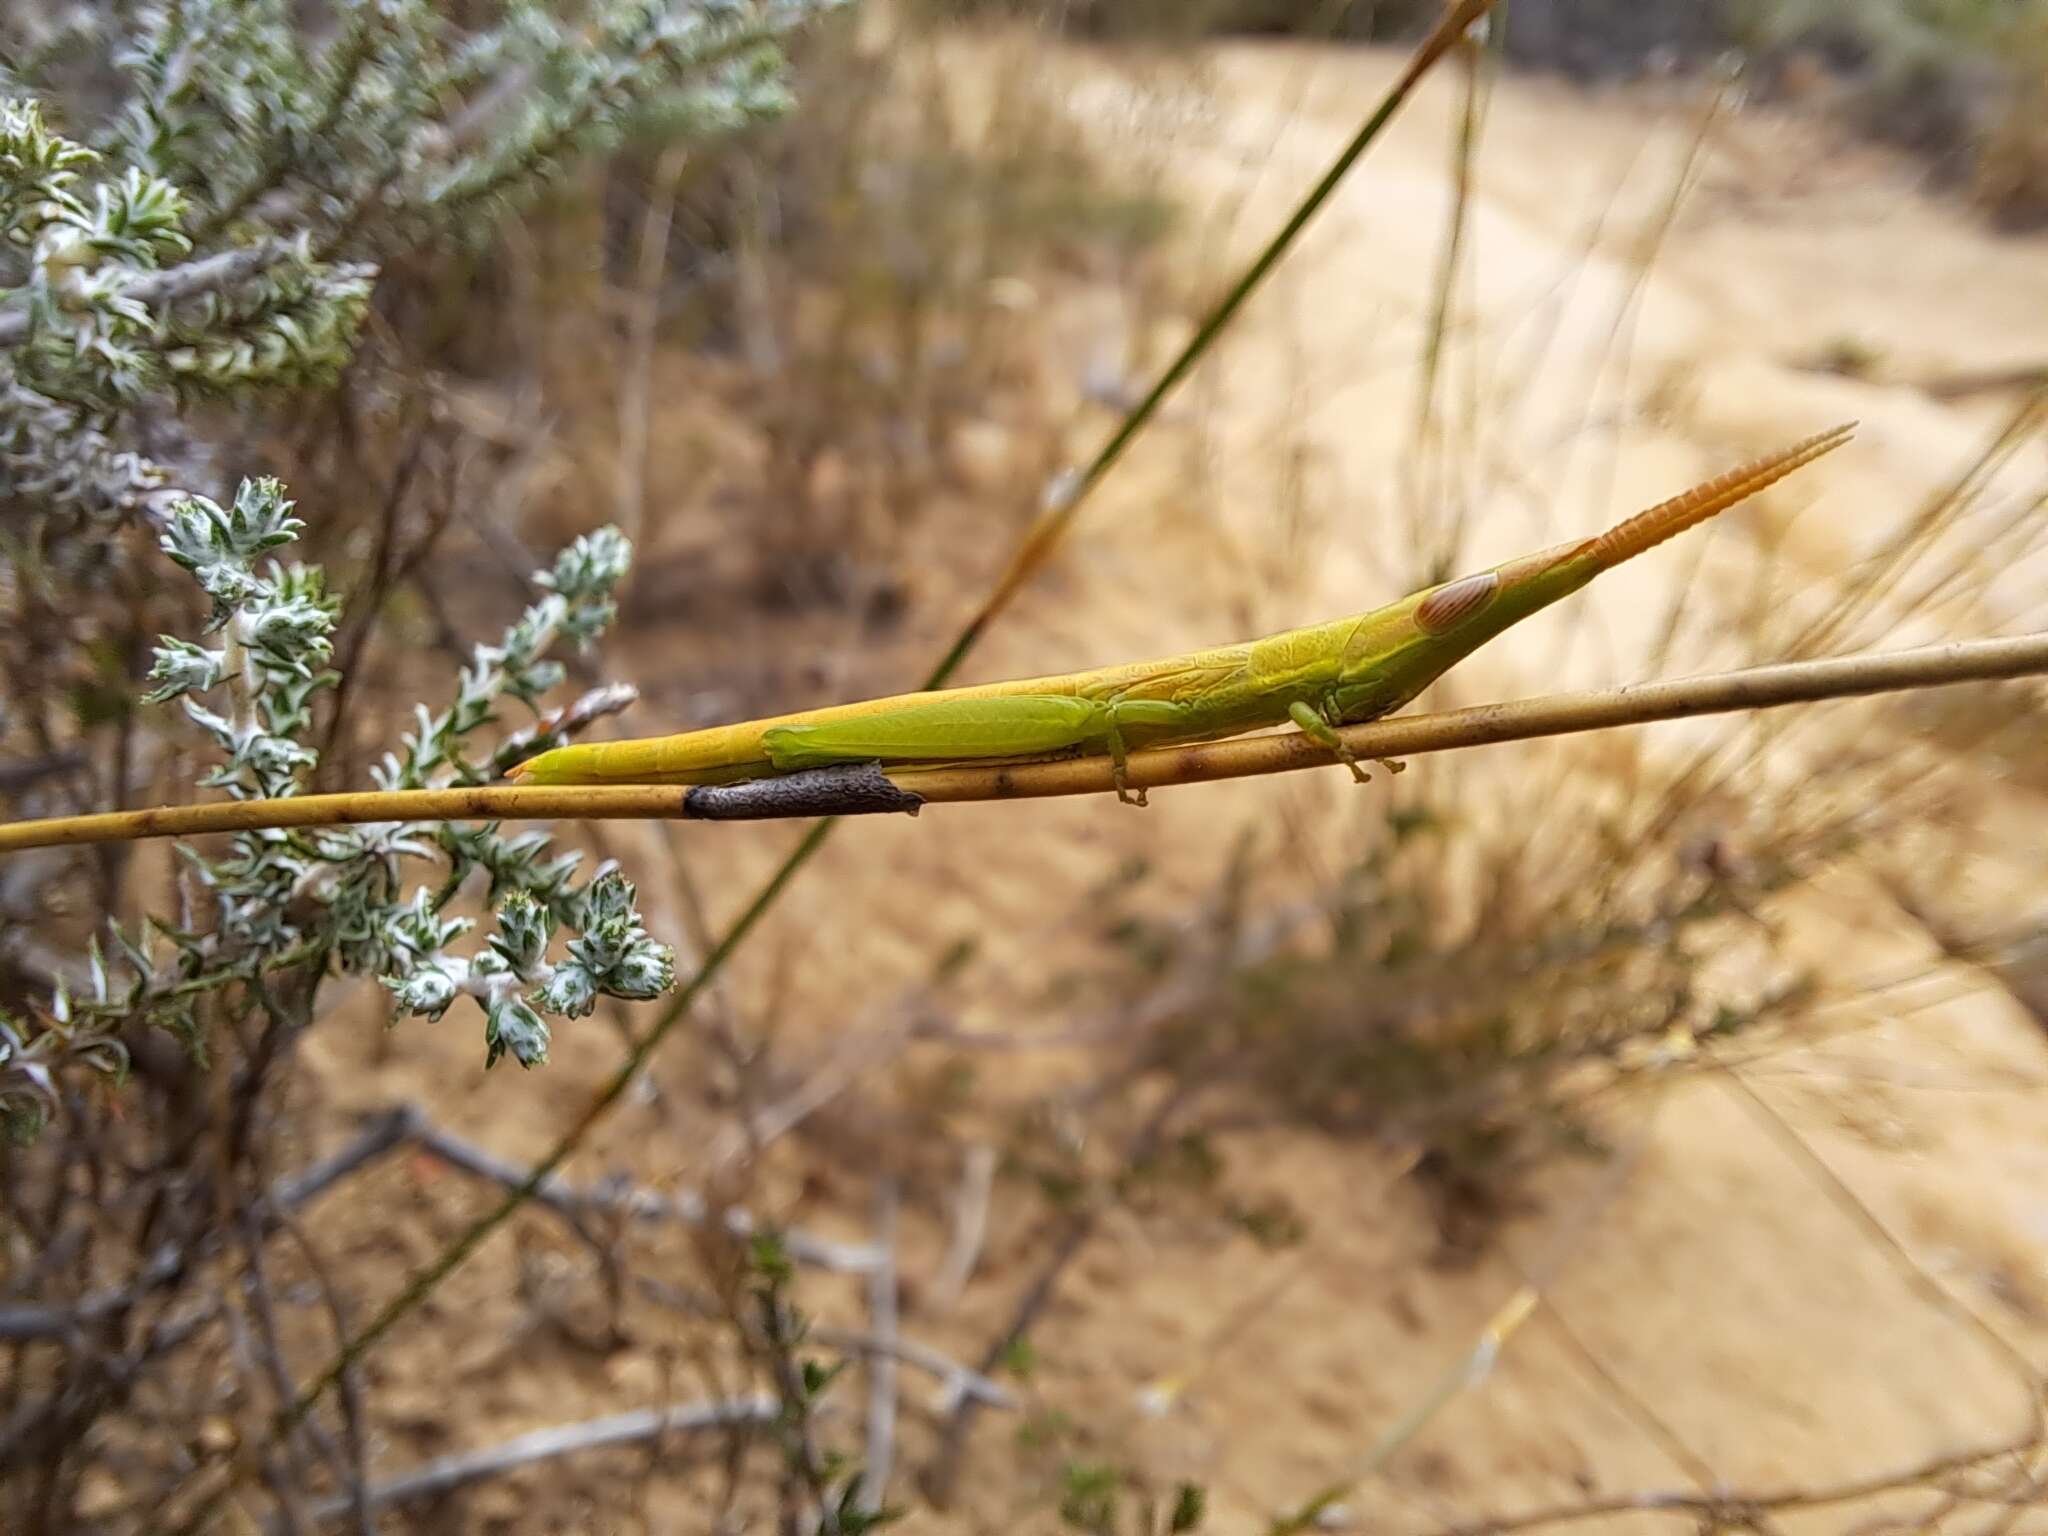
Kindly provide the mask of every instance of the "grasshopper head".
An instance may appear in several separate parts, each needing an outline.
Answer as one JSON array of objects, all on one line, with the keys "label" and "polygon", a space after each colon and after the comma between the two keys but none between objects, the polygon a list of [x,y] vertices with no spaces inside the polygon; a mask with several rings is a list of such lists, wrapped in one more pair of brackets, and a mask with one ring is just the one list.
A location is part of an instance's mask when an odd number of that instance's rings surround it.
[{"label": "grasshopper head", "polygon": [[1848,440],[1854,424],[1818,435],[1710,481],[1627,520],[1597,537],[1560,545],[1421,591],[1362,620],[1347,647],[1334,699],[1344,720],[1370,719],[1405,705],[1465,656],[1516,623],[1587,585],[1595,576],[1732,507]]},{"label": "grasshopper head", "polygon": [[1342,719],[1350,722],[1374,718],[1404,706],[1453,666],[1512,625],[1588,584],[1602,567],[1588,552],[1593,541],[1580,541],[1527,556],[1420,591],[1362,621],[1348,648],[1334,699]]}]

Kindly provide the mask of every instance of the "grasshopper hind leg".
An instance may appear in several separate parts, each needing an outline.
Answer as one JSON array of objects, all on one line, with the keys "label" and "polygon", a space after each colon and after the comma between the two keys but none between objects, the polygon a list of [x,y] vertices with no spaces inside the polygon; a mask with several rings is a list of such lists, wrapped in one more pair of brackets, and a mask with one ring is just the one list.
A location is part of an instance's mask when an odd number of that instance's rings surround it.
[{"label": "grasshopper hind leg", "polygon": [[1122,733],[1113,714],[1106,729],[1105,739],[1112,766],[1113,783],[1120,803],[1143,808],[1149,804],[1147,792],[1142,786],[1132,791],[1128,783],[1128,752]]},{"label": "grasshopper hind leg", "polygon": [[1002,695],[909,702],[902,707],[833,721],[770,727],[761,740],[770,765],[779,773],[855,762],[930,763],[996,759],[1032,760],[1106,749],[1120,801],[1145,806],[1146,794],[1129,786],[1127,729],[1170,733],[1186,725],[1190,710],[1170,700],[1136,699],[1101,700],[1064,695]]},{"label": "grasshopper hind leg", "polygon": [[771,766],[781,772],[859,762],[931,763],[1012,758],[1028,760],[1060,754],[1101,738],[1109,710],[1099,702],[1066,696],[1012,695],[914,701],[897,708],[828,721],[771,727],[762,733],[762,745]]},{"label": "grasshopper hind leg", "polygon": [[1112,764],[1112,773],[1117,795],[1122,803],[1143,807],[1148,804],[1147,792],[1141,787],[1132,791],[1127,778],[1128,751],[1122,730],[1127,726],[1169,730],[1185,726],[1189,712],[1187,706],[1168,700],[1142,699],[1120,699],[1108,706],[1105,741]]}]

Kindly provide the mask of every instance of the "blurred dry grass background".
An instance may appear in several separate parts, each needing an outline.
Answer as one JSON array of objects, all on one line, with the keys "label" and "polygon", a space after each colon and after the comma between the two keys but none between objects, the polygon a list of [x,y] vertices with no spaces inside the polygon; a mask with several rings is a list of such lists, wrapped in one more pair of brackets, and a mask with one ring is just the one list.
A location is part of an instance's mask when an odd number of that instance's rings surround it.
[{"label": "blurred dry grass background", "polygon": [[[270,1497],[253,1480],[226,1529],[364,1524],[343,1497],[551,1426],[687,1400],[737,1401],[772,1378],[730,1212],[786,1227],[817,1350],[862,1362],[829,1396],[818,1432],[876,1460],[908,1530],[1163,1530],[1178,1482],[1208,1489],[1208,1530],[1275,1529],[1328,1488],[1320,1528],[1431,1532],[1673,1489],[1672,1519],[1625,1508],[1604,1529],[2048,1531],[2040,1394],[2048,1351],[2046,696],[2011,684],[1439,759],[1361,791],[1335,779],[1179,791],[1142,817],[1104,806],[980,807],[847,831],[544,1207],[453,1280],[379,1353]],[[1730,10],[1767,61],[1756,100],[1705,63],[1730,38],[1694,24],[1617,45],[1618,8],[1515,3],[1507,51],[1604,78],[1597,90],[1474,52],[1439,78],[1133,457],[975,664],[985,678],[1169,651],[1334,613],[1602,521],[1828,420],[1864,418],[1856,450],[1457,674],[1450,702],[2048,623],[2048,245],[1986,219],[2038,217],[2043,179],[2039,10],[1911,4]],[[715,161],[636,144],[467,262],[394,275],[367,378],[250,437],[320,507],[362,674],[336,731],[337,765],[357,775],[440,651],[510,609],[533,550],[612,518],[642,544],[611,666],[643,687],[636,734],[905,686],[969,607],[1056,473],[1083,457],[1393,73],[1395,54],[1304,37],[1218,38],[1222,28],[1342,35],[1422,7],[1007,7],[868,9],[809,39],[793,119]],[[171,1530],[198,1475],[251,1456],[280,1401],[271,1361],[298,1381],[567,1124],[633,1021],[579,1025],[544,1074],[481,1078],[472,1038],[381,1018],[357,997],[271,1068],[253,1125],[283,1235],[232,1233],[101,1337],[90,1318],[10,1342],[0,1416],[9,1530]],[[384,1531],[760,1530],[795,1519],[788,1462],[759,1431],[656,1436],[393,1495],[366,1523]],[[170,1095],[228,1090],[150,1072],[67,1134],[8,1162],[7,1319],[132,1284]],[[603,828],[586,837],[635,871],[659,931],[700,949],[791,841],[779,828]],[[1963,157],[1957,184],[1849,126],[1925,95],[1936,66],[1969,106],[1917,153]],[[1436,1406],[1506,1299],[1542,1299],[1499,1363]],[[167,856],[79,873],[125,911],[172,879]],[[289,1181],[349,1146],[365,1156],[316,1194]],[[22,942],[63,947],[47,914],[19,912]]]}]

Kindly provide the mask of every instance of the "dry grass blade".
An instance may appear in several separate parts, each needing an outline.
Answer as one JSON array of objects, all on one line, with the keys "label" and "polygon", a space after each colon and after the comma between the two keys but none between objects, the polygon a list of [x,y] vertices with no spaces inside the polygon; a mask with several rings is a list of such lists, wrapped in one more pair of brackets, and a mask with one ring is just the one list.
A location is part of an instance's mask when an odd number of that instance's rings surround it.
[{"label": "dry grass blade", "polygon": [[[0,826],[0,852],[147,837],[188,837],[218,832],[407,820],[648,819],[752,820],[918,810],[923,804],[1114,793],[1116,783],[1108,757],[1085,757],[1043,763],[932,768],[818,770],[725,786],[515,786],[229,802]],[[1679,719],[1904,690],[2048,674],[2048,633],[1854,657],[1823,659],[1393,719],[1344,728],[1337,733],[1354,756],[1386,759]],[[1128,761],[1127,784],[1146,789],[1294,771],[1333,763],[1329,749],[1294,732],[1134,753]]]}]

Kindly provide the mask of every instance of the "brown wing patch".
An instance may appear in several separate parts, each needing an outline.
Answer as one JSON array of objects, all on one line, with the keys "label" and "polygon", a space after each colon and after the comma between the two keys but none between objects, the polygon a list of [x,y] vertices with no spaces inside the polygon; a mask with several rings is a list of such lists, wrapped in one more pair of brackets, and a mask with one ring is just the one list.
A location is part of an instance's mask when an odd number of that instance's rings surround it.
[{"label": "brown wing patch", "polygon": [[1456,580],[1431,592],[1418,606],[1415,617],[1419,626],[1427,633],[1441,634],[1491,601],[1499,585],[1498,572],[1488,571]]}]

